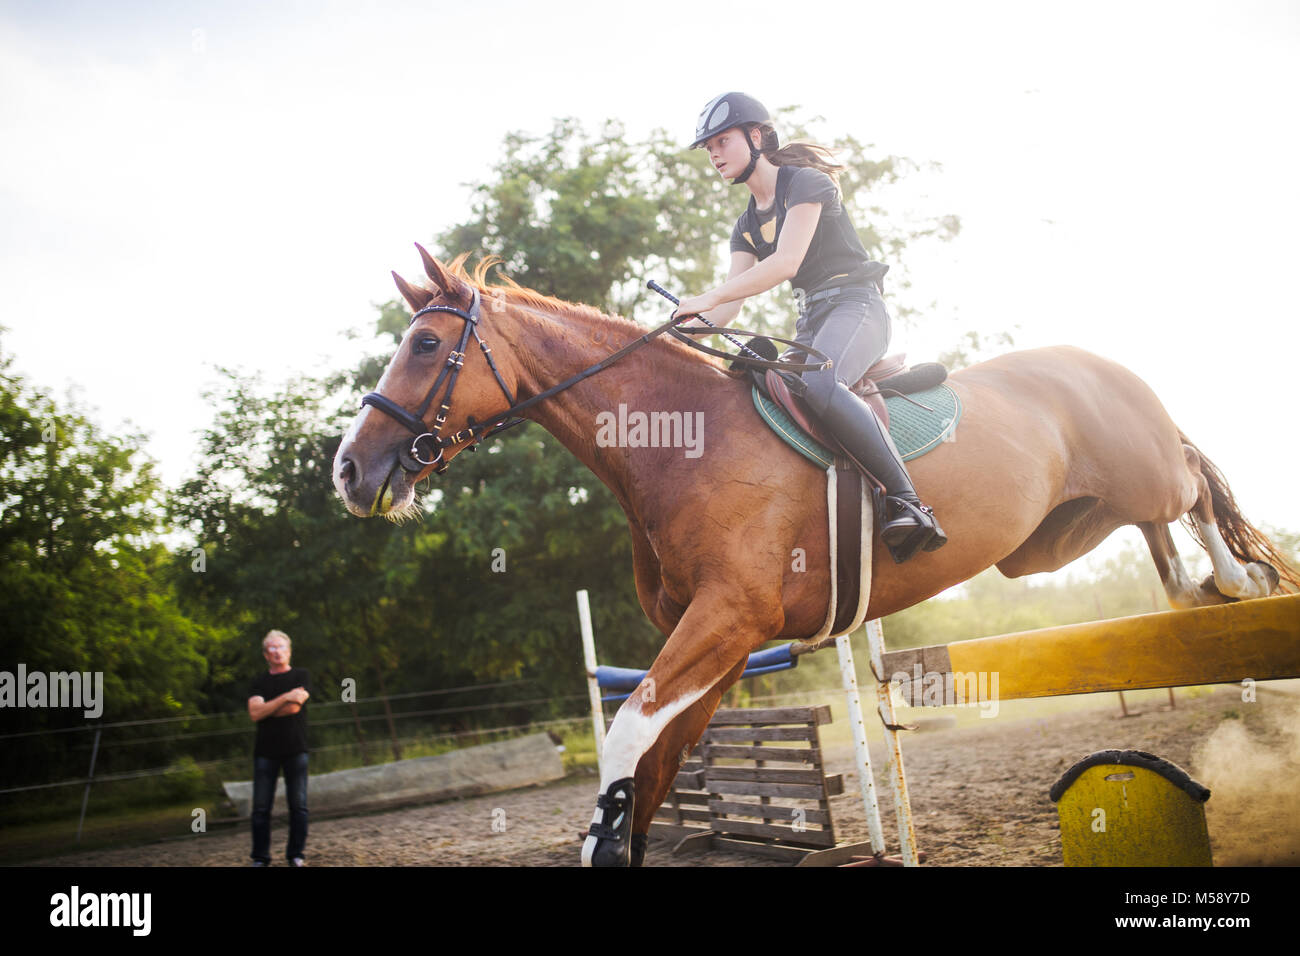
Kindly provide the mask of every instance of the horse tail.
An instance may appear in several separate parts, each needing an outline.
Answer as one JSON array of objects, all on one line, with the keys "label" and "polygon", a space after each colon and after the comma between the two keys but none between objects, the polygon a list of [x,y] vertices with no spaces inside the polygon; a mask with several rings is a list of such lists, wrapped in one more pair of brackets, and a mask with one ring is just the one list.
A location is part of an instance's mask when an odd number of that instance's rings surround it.
[{"label": "horse tail", "polygon": [[[1300,590],[1300,572],[1266,535],[1250,523],[1242,513],[1224,476],[1208,457],[1179,430],[1180,440],[1196,452],[1200,460],[1200,470],[1210,490],[1213,515],[1217,526],[1231,553],[1239,560],[1246,562],[1262,561],[1274,567],[1282,580],[1294,590]],[[1181,517],[1183,525],[1202,548],[1207,546],[1189,513]]]}]

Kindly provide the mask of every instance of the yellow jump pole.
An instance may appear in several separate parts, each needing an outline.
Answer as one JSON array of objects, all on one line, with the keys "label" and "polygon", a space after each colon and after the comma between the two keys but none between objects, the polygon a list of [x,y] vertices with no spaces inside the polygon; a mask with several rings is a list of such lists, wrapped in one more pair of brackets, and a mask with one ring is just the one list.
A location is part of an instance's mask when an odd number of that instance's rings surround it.
[{"label": "yellow jump pole", "polygon": [[899,681],[903,698],[918,707],[1049,696],[1300,677],[1300,593],[1215,606],[1049,628],[921,648],[892,651],[884,656],[886,678]]}]

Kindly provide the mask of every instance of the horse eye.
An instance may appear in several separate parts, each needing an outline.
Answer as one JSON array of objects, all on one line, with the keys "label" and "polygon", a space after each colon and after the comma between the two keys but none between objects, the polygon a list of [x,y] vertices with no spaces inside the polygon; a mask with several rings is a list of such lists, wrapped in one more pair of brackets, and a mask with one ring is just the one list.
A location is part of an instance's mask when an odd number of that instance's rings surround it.
[{"label": "horse eye", "polygon": [[427,354],[435,352],[438,348],[441,342],[435,337],[429,336],[425,336],[418,339],[414,342],[414,352],[418,354]]}]

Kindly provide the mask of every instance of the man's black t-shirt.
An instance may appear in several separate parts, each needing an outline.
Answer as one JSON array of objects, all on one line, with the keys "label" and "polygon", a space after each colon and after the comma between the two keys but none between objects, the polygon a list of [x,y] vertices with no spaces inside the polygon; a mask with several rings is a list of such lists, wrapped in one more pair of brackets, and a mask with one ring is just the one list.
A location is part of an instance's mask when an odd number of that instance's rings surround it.
[{"label": "man's black t-shirt", "polygon": [[[308,751],[306,703],[293,715],[267,717],[257,722],[257,733],[255,747],[255,756],[277,758],[291,756]],[[250,696],[259,696],[268,702],[286,692],[298,687],[311,691],[309,671],[304,668],[292,667],[287,671],[277,674],[264,672],[254,680]]]}]

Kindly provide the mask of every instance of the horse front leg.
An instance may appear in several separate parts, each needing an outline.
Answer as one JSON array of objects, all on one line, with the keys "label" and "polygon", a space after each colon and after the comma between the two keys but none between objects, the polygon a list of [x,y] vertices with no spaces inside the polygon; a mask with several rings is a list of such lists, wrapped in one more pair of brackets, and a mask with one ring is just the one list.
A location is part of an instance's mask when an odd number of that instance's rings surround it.
[{"label": "horse front leg", "polygon": [[684,754],[700,739],[724,693],[742,674],[749,653],[781,631],[783,616],[780,606],[746,604],[729,592],[717,598],[696,595],[641,684],[622,705],[607,734],[602,759],[601,784],[592,826],[581,853],[583,866],[640,866],[652,817],[670,789]]}]

